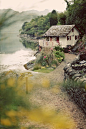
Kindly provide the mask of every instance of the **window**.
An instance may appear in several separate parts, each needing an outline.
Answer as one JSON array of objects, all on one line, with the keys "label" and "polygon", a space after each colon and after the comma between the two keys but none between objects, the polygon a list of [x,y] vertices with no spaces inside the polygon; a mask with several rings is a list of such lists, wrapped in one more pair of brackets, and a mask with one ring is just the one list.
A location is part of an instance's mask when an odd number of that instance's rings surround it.
[{"label": "window", "polygon": [[67,40],[71,40],[71,36],[67,36]]},{"label": "window", "polygon": [[52,37],[50,37],[50,41],[52,41]]},{"label": "window", "polygon": [[75,35],[75,40],[78,40],[79,39],[79,35]]}]

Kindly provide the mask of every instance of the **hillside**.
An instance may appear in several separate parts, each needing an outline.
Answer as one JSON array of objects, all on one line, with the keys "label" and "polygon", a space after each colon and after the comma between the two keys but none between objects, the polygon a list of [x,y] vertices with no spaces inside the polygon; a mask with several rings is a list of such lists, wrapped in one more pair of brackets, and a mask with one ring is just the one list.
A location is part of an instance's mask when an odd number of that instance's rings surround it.
[{"label": "hillside", "polygon": [[[28,22],[32,20],[30,19],[33,19],[41,15],[45,15],[48,11],[49,10],[45,10],[41,12],[35,10],[25,11],[20,13],[11,9],[2,9],[4,10],[0,10],[0,16],[2,20],[4,15],[6,18],[7,18],[3,27],[2,32],[6,32],[11,33],[9,32],[14,33],[19,33],[19,29],[20,29],[24,22]],[[10,24],[11,23],[9,22],[13,22],[13,24]],[[9,23],[10,25],[8,26]]]}]

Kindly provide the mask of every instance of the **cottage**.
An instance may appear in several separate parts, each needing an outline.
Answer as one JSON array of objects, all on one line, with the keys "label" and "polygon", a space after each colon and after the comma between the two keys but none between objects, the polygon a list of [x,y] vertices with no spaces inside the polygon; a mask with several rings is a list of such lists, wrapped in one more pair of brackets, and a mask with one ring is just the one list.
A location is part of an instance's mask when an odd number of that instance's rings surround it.
[{"label": "cottage", "polygon": [[55,25],[51,27],[49,28],[51,29],[47,30],[47,32],[43,35],[44,39],[43,40],[39,40],[39,45],[42,47],[54,47],[58,45],[62,45],[60,46],[63,47],[71,46],[75,45],[79,38],[80,33],[78,29],[77,29],[75,25]]}]

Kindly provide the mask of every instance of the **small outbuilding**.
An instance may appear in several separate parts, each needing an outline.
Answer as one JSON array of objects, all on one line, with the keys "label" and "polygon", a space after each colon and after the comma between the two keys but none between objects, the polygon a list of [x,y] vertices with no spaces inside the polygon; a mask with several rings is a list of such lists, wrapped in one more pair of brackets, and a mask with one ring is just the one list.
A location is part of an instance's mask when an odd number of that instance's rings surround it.
[{"label": "small outbuilding", "polygon": [[51,26],[47,32],[44,32],[46,33],[42,36],[44,37],[43,40],[39,40],[39,46],[44,47],[52,47],[52,48],[59,45],[62,45],[60,46],[65,48],[69,46],[74,46],[79,39],[80,32],[76,27],[75,25],[53,25],[55,26]]}]

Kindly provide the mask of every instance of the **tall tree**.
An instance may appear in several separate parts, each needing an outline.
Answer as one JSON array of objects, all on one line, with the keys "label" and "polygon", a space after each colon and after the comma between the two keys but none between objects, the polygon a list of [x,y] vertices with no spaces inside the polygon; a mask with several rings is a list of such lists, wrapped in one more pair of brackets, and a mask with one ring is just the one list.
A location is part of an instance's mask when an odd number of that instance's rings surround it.
[{"label": "tall tree", "polygon": [[70,5],[70,6],[67,11],[67,16],[66,23],[69,24],[75,24],[79,29],[82,33],[83,35],[85,33],[86,25],[86,0],[76,0],[74,4]]},{"label": "tall tree", "polygon": [[59,21],[61,25],[65,25],[66,23],[66,14],[62,12],[57,15],[59,15],[58,18],[59,16]]},{"label": "tall tree", "polygon": [[50,20],[50,26],[55,25],[57,25],[58,22],[57,13],[54,9],[51,13]]}]

